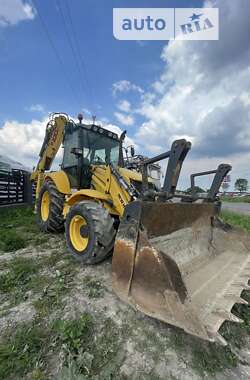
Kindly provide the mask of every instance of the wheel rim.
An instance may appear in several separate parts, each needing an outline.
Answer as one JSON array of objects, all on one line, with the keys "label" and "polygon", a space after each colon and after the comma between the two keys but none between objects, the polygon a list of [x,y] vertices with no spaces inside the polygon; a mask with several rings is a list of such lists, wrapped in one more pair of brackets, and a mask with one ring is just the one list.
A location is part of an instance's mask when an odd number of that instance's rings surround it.
[{"label": "wheel rim", "polygon": [[45,191],[42,196],[41,207],[41,216],[43,221],[47,221],[48,217],[49,217],[50,201],[50,196],[48,191]]},{"label": "wheel rim", "polygon": [[[70,236],[70,240],[74,248],[79,252],[83,253],[87,246],[89,241],[89,239],[86,232],[87,230],[87,222],[84,217],[79,215],[76,215],[71,219],[70,224],[70,230],[69,228]],[[83,230],[85,230],[85,233],[83,233]]]}]

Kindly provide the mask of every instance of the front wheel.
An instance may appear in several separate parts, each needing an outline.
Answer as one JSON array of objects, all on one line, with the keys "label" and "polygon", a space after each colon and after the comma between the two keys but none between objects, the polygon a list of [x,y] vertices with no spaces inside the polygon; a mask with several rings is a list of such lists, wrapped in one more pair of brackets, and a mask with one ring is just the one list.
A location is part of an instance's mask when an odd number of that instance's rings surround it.
[{"label": "front wheel", "polygon": [[65,228],[66,242],[69,249],[77,259],[86,264],[95,264],[100,262],[105,259],[109,255],[113,248],[115,236],[116,233],[113,225],[114,221],[112,217],[109,215],[108,211],[99,204],[92,201],[82,201],[71,207],[66,217]]}]

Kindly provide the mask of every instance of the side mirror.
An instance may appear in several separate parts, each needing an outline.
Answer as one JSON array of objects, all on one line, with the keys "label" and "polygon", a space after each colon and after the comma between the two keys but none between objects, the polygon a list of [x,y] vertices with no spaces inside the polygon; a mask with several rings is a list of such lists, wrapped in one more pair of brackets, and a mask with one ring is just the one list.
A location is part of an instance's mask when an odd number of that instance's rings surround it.
[{"label": "side mirror", "polygon": [[135,153],[135,150],[134,146],[131,146],[130,150],[131,152],[131,157],[134,157]]}]

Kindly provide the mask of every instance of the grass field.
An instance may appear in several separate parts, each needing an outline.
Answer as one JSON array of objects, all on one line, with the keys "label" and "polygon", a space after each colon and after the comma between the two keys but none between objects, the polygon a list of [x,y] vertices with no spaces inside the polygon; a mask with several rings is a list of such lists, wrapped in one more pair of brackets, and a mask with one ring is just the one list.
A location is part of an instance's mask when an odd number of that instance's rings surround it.
[{"label": "grass field", "polygon": [[227,211],[223,211],[222,213],[222,217],[225,222],[231,224],[235,226],[238,226],[244,229],[250,234],[250,216],[244,215],[240,215],[234,212]]},{"label": "grass field", "polygon": [[232,197],[224,196],[220,198],[222,199],[221,200],[225,202],[242,203],[250,203],[250,196],[242,197]]},{"label": "grass field", "polygon": [[[204,378],[211,379],[226,371],[232,371],[239,366],[245,365],[242,354],[250,337],[250,307],[243,305],[234,306],[233,312],[245,321],[241,324],[224,323],[220,331],[230,344],[226,348],[205,342],[188,335],[178,329],[147,317],[119,301],[112,291],[111,282],[111,266],[109,261],[97,266],[82,267],[67,253],[63,235],[50,235],[39,232],[35,222],[35,216],[31,208],[0,210],[0,379],[56,380],[116,379],[120,380],[133,379],[152,380],[168,378],[172,380],[182,378],[195,380]],[[222,217],[226,222],[243,227],[250,233],[250,217],[223,212]],[[250,302],[250,293],[245,291],[244,298]]]}]

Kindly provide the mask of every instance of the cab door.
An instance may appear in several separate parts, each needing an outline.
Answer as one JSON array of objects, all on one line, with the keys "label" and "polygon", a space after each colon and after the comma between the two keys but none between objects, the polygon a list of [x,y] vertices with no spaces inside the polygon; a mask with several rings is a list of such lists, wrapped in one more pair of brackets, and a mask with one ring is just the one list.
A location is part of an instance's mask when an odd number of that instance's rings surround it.
[{"label": "cab door", "polygon": [[65,134],[63,143],[64,149],[62,165],[62,169],[65,171],[68,176],[70,182],[71,188],[78,188],[78,159],[79,159],[76,154],[72,153],[73,148],[77,148],[79,144],[79,141],[78,130],[74,129],[76,130],[67,131]]}]

